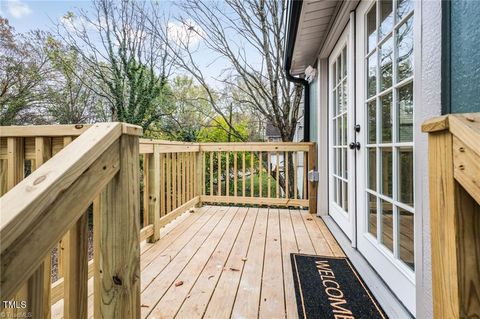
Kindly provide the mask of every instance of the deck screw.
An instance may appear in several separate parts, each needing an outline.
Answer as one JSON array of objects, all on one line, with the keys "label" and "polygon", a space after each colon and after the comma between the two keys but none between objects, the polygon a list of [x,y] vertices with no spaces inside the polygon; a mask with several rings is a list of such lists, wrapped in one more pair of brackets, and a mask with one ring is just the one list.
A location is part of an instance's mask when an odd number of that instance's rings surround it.
[{"label": "deck screw", "polygon": [[83,125],[78,124],[76,125],[75,126],[76,129],[80,129],[83,128]]},{"label": "deck screw", "polygon": [[462,170],[466,169],[465,168],[463,164],[461,165],[459,165],[459,169]]},{"label": "deck screw", "polygon": [[464,147],[460,147],[459,150],[460,152],[464,152],[465,151]]}]

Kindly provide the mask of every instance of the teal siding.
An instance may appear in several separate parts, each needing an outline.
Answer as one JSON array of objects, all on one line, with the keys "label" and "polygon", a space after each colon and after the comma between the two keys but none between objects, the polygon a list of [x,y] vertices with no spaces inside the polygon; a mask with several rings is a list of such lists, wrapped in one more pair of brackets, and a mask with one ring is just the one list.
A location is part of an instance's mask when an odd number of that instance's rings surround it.
[{"label": "teal siding", "polygon": [[[450,57],[450,105],[445,108],[445,113],[480,112],[480,101],[479,97],[480,87],[480,1],[464,0],[455,0],[450,2]],[[448,33],[445,35],[448,41]]]},{"label": "teal siding", "polygon": [[318,80],[318,76],[309,84],[310,86],[310,141],[317,141],[318,123],[317,117],[318,111],[318,98],[317,100],[318,92],[317,84]]}]

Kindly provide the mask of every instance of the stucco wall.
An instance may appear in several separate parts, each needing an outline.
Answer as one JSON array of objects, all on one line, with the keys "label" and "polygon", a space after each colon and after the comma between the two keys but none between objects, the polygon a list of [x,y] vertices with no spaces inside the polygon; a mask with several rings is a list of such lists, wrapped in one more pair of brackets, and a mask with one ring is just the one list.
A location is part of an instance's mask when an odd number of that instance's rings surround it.
[{"label": "stucco wall", "polygon": [[477,28],[480,26],[480,1],[464,0],[451,1],[450,17],[451,25],[451,57],[450,61],[451,65],[451,107],[450,111],[453,113],[476,112],[480,112],[480,102],[478,99],[478,93],[480,89],[480,33]]},{"label": "stucco wall", "polygon": [[415,10],[417,28],[415,34],[415,47],[421,48],[420,55],[416,55],[415,64],[415,109],[414,113],[415,123],[415,173],[416,177],[415,182],[416,209],[415,232],[423,235],[416,240],[416,280],[417,284],[416,311],[417,318],[433,318],[432,301],[430,232],[429,201],[424,199],[429,199],[428,176],[428,151],[427,134],[421,132],[421,125],[425,120],[441,114],[441,68],[442,54],[440,49],[442,44],[441,36],[442,24],[442,6],[440,0],[430,1],[417,1]]}]

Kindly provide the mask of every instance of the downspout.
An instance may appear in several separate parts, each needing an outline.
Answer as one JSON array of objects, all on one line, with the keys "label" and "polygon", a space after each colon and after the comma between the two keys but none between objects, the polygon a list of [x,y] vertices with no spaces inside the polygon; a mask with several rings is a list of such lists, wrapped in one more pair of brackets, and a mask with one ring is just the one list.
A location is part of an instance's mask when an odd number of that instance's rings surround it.
[{"label": "downspout", "polygon": [[310,89],[308,81],[300,77],[294,77],[290,72],[294,46],[298,28],[298,23],[301,12],[303,0],[289,0],[289,8],[287,34],[286,48],[285,52],[284,69],[287,80],[294,83],[301,83],[304,87],[304,135],[303,142],[310,142]]}]

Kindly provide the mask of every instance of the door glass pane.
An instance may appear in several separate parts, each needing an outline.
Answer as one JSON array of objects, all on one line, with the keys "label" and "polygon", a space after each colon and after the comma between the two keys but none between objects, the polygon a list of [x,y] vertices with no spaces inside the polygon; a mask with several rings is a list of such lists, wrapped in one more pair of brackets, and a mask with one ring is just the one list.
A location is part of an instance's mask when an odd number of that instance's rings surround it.
[{"label": "door glass pane", "polygon": [[368,232],[377,239],[377,197],[369,193],[367,193],[367,201],[368,209],[367,207],[368,217]]},{"label": "door glass pane", "polygon": [[346,147],[344,149],[343,147],[344,155],[345,160],[344,161],[345,165],[344,178],[347,179],[348,177],[348,151]]},{"label": "door glass pane", "polygon": [[380,92],[392,86],[393,68],[393,38],[391,37],[383,43],[380,49],[381,57],[381,66],[380,87],[381,85]]},{"label": "door glass pane", "polygon": [[348,95],[347,86],[347,82],[346,78],[343,82],[342,89],[343,106],[343,110],[341,111],[346,112],[347,110],[347,93]]},{"label": "door glass pane", "polygon": [[399,216],[399,255],[400,259],[404,262],[414,271],[414,215],[406,210],[397,207]]},{"label": "door glass pane", "polygon": [[366,149],[368,154],[367,161],[367,172],[368,176],[367,181],[367,188],[372,189],[370,190],[376,191],[376,148],[374,147],[370,147]]},{"label": "door glass pane", "polygon": [[375,95],[376,93],[376,82],[377,62],[377,54],[375,51],[368,59],[367,69],[368,69],[367,90],[367,96],[368,98]]},{"label": "door glass pane", "polygon": [[389,94],[383,95],[380,99],[381,104],[382,120],[382,143],[390,143],[392,140],[392,93],[387,93]]},{"label": "door glass pane", "polygon": [[413,142],[413,82],[410,82],[399,89],[398,98],[399,98],[398,119],[398,138],[399,142]]},{"label": "door glass pane", "polygon": [[342,145],[347,145],[348,136],[347,131],[348,133],[347,120],[347,115],[346,113],[342,116],[343,124],[343,130],[342,134],[343,138],[343,142]]},{"label": "door glass pane", "polygon": [[367,41],[368,46],[367,47],[369,52],[375,47],[377,39],[376,38],[376,5],[375,3],[367,14],[367,33],[368,43]]},{"label": "door glass pane", "polygon": [[410,17],[398,30],[397,42],[398,52],[398,57],[397,59],[398,63],[397,72],[398,82],[408,78],[413,75],[413,64],[414,66],[413,57],[413,17]]},{"label": "door glass pane", "polygon": [[342,111],[343,106],[341,105],[343,104],[342,89],[340,85],[337,88],[337,102],[336,113],[337,115],[341,113]]},{"label": "door glass pane", "polygon": [[408,14],[413,8],[413,0],[397,0],[397,9],[396,13],[397,17],[397,20],[400,20]]},{"label": "door glass pane", "polygon": [[381,170],[380,174],[381,180],[380,185],[381,183],[381,193],[386,196],[392,197],[392,168],[393,164],[392,157],[392,148],[388,147],[380,147],[381,153],[380,152],[381,160]]},{"label": "door glass pane", "polygon": [[343,68],[343,72],[342,76],[345,77],[347,74],[347,57],[346,46],[345,46],[342,51],[342,60]]},{"label": "door glass pane", "polygon": [[414,195],[413,164],[413,147],[400,147],[398,156],[399,160],[398,179],[398,199],[399,201],[412,207],[414,206],[413,193]]},{"label": "door glass pane", "polygon": [[332,66],[332,75],[330,80],[332,83],[332,87],[335,88],[337,81],[336,82],[337,77],[336,72],[337,65],[336,67],[336,62],[334,62]]},{"label": "door glass pane", "polygon": [[342,182],[343,190],[343,199],[342,206],[345,211],[348,212],[348,191],[347,184],[346,182]]},{"label": "door glass pane", "polygon": [[368,143],[371,144],[376,143],[376,100],[371,100],[367,105],[367,123]]},{"label": "door glass pane", "polygon": [[383,0],[379,2],[380,8],[380,27],[379,38],[381,39],[387,35],[388,33],[392,31],[393,25],[393,12],[392,1],[390,0]]},{"label": "door glass pane", "polygon": [[341,207],[342,207],[343,191],[342,190],[342,182],[339,178],[337,181],[338,196],[337,200],[337,204]]},{"label": "door glass pane", "polygon": [[382,236],[381,241],[389,250],[393,251],[393,205],[389,202],[380,199],[381,207],[382,211],[381,215],[382,227]]}]

